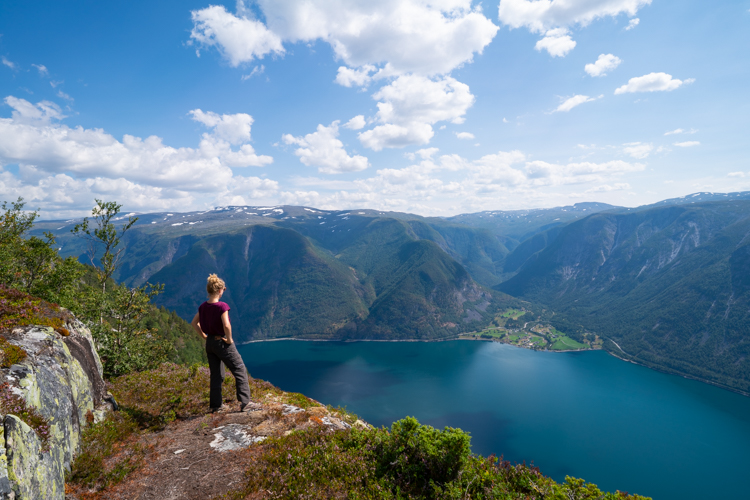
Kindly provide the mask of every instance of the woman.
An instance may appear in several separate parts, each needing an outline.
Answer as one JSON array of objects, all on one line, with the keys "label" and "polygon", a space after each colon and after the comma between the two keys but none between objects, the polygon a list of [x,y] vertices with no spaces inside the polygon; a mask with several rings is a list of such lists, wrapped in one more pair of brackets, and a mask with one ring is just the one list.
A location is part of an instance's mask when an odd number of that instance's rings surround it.
[{"label": "woman", "polygon": [[208,276],[207,285],[208,300],[199,306],[199,309],[192,321],[192,326],[206,341],[206,349],[210,371],[210,409],[214,412],[222,409],[222,385],[223,379],[221,367],[222,362],[232,373],[235,379],[237,399],[241,402],[241,411],[249,411],[260,409],[260,405],[251,402],[247,371],[243,362],[232,339],[232,331],[228,313],[231,308],[225,303],[219,301],[226,289],[224,281],[215,274]]}]

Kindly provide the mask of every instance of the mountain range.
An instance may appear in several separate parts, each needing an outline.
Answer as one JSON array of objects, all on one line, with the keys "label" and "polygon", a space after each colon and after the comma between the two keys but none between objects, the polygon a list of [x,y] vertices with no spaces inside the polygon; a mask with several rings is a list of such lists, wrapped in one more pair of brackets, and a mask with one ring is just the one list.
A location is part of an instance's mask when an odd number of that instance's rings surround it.
[{"label": "mountain range", "polygon": [[[437,339],[483,328],[505,307],[543,307],[550,311],[554,326],[574,338],[590,331],[606,339],[605,348],[615,355],[660,369],[698,378],[742,392],[750,392],[750,338],[747,325],[750,303],[750,192],[725,194],[699,193],[633,209],[592,202],[547,209],[483,212],[444,218],[371,210],[329,211],[305,206],[223,207],[204,212],[138,214],[139,220],[122,240],[125,250],[117,280],[134,286],[149,282],[165,283],[165,291],[156,301],[189,320],[205,296],[204,279],[212,271],[225,278],[228,288],[224,298],[233,309],[232,321],[239,341],[286,337],[355,339]],[[62,254],[85,258],[86,243],[69,233],[76,220],[40,222],[34,231],[50,230],[58,236]]]}]

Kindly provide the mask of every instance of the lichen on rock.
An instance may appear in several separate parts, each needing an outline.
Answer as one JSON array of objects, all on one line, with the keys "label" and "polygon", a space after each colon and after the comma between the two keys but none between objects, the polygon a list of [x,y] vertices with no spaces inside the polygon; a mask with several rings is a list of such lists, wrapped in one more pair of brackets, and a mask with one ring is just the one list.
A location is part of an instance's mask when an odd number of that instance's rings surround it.
[{"label": "lichen on rock", "polygon": [[3,336],[7,342],[24,350],[28,357],[0,372],[13,393],[19,396],[49,424],[48,446],[36,432],[16,415],[6,415],[3,421],[5,453],[0,456],[0,498],[14,498],[8,494],[3,496],[3,456],[7,458],[7,478],[16,499],[64,499],[64,476],[80,446],[81,430],[87,424],[86,414],[99,413],[106,407],[103,400],[106,393],[100,362],[89,331],[82,323],[74,320],[66,325],[67,337],[50,327],[33,326],[16,328]]}]

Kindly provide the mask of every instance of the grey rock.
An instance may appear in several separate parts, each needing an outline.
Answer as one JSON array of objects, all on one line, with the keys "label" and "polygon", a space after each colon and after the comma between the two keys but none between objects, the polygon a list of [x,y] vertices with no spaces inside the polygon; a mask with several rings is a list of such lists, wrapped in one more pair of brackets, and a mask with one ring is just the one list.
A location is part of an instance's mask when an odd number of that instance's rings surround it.
[{"label": "grey rock", "polygon": [[[86,424],[89,411],[94,419],[100,419],[107,406],[103,401],[106,394],[101,365],[90,331],[81,323],[77,321],[65,326],[71,334],[65,338],[49,327],[27,327],[14,329],[6,338],[10,343],[25,349],[27,356],[26,360],[3,371],[2,376],[11,384],[11,390],[25,400],[28,406],[34,407],[50,423],[49,450],[42,453],[42,442],[34,430],[13,415],[5,416],[3,422],[3,437],[0,441],[0,446],[4,446],[5,453],[0,455],[0,499],[9,498],[42,500],[47,499],[64,499],[64,477],[80,447],[81,431]],[[10,485],[11,493],[5,493],[5,477]]]}]

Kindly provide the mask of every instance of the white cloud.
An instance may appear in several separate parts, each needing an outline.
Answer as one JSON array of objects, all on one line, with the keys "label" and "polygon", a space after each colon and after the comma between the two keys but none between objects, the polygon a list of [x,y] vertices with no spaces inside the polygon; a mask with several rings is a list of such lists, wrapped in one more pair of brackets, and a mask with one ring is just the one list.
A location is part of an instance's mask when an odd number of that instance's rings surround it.
[{"label": "white cloud", "polygon": [[43,65],[32,64],[32,67],[35,67],[38,71],[40,76],[48,76],[49,74],[48,69]]},{"label": "white cloud", "polygon": [[300,146],[295,151],[295,155],[299,156],[302,163],[308,166],[316,166],[320,172],[331,174],[347,172],[356,172],[366,169],[369,165],[368,158],[359,155],[349,156],[344,148],[343,144],[338,138],[339,133],[338,128],[339,121],[334,121],[330,126],[318,125],[316,132],[300,137],[295,137],[287,133],[282,137],[285,143]]},{"label": "white cloud", "polygon": [[652,144],[646,143],[635,142],[633,143],[628,143],[624,144],[623,151],[627,154],[634,158],[639,159],[643,159],[649,156],[649,155],[654,149]]},{"label": "white cloud", "polygon": [[675,141],[674,146],[683,147],[691,147],[700,145],[700,141],[686,141],[684,142],[676,142]]},{"label": "white cloud", "polygon": [[[219,115],[213,112],[204,112],[198,108],[189,112],[193,119],[209,128],[214,129],[209,133],[203,133],[200,148],[204,155],[216,157],[229,167],[263,166],[272,163],[273,159],[269,156],[258,156],[250,144],[251,138],[251,127],[254,120],[250,115],[243,113]],[[231,146],[239,146],[237,150],[233,150]]]},{"label": "white cloud", "polygon": [[373,94],[373,98],[380,101],[377,105],[379,110],[376,116],[377,120],[382,123],[373,129],[360,133],[359,138],[363,145],[376,151],[386,148],[402,147],[412,144],[427,144],[434,134],[432,125],[440,121],[450,121],[457,124],[463,123],[465,113],[474,102],[474,98],[467,85],[449,77],[433,79],[415,75],[403,75]]},{"label": "white cloud", "polygon": [[567,112],[579,105],[588,102],[594,101],[603,97],[603,94],[598,97],[591,97],[584,95],[576,95],[567,99],[558,106],[553,112]]},{"label": "white cloud", "polygon": [[498,11],[498,19],[504,24],[514,28],[526,27],[533,33],[545,33],[545,37],[537,42],[535,48],[539,50],[545,49],[554,57],[563,57],[575,47],[576,43],[568,34],[567,28],[577,25],[584,27],[596,19],[610,16],[613,17],[623,13],[633,17],[641,7],[650,4],[652,0],[500,0]]},{"label": "white cloud", "polygon": [[192,40],[204,46],[209,47],[215,46],[220,50],[232,66],[237,67],[242,63],[261,58],[270,53],[281,54],[285,52],[280,37],[266,28],[264,24],[256,20],[245,17],[238,17],[228,12],[225,7],[213,5],[205,9],[192,11],[191,14],[194,25],[190,36]]},{"label": "white cloud", "polygon": [[[309,0],[303,3],[295,0],[260,0],[256,3],[265,18],[266,25],[254,19],[241,1],[236,15],[229,13],[222,7],[214,6],[192,12],[194,25],[190,38],[206,46],[217,46],[234,66],[271,53],[284,53],[282,42],[310,42],[321,39],[331,45],[338,59],[351,68],[361,68],[367,65],[380,65],[388,63],[395,74],[414,72],[425,75],[445,74],[464,63],[470,62],[494,37],[498,28],[467,0],[442,0],[435,2],[420,0],[385,0],[378,2],[332,2],[328,0]],[[346,76],[341,76],[342,81],[348,81]]]},{"label": "white cloud", "polygon": [[592,63],[586,64],[584,69],[591,77],[597,77],[606,76],[607,72],[613,70],[621,64],[621,59],[611,54],[600,54],[596,62]]},{"label": "white cloud", "polygon": [[0,58],[0,62],[4,65],[8,67],[13,70],[17,69],[17,65],[11,61],[6,58],[5,56],[1,56]]},{"label": "white cloud", "polygon": [[530,207],[559,205],[570,199],[559,194],[575,186],[583,186],[591,193],[617,191],[630,188],[623,176],[644,170],[644,164],[620,161],[556,164],[539,161],[529,161],[526,155],[519,151],[502,151],[473,160],[456,155],[443,155],[436,158],[435,147],[404,155],[417,163],[403,168],[386,168],[377,170],[372,177],[350,181],[330,183],[327,179],[299,178],[294,183],[309,190],[284,191],[279,195],[283,203],[310,205],[325,209],[357,208],[361,207],[412,212],[428,215],[446,215],[478,211],[501,206],[517,208],[520,199]]},{"label": "white cloud", "polygon": [[540,33],[556,27],[566,27],[576,25],[585,26],[596,19],[610,16],[613,17],[623,13],[633,17],[640,8],[651,3],[651,0],[501,0],[499,5],[498,18],[501,22],[513,28],[525,27],[535,33]]},{"label": "white cloud", "polygon": [[631,30],[640,24],[640,19],[638,18],[634,18],[630,20],[628,25],[625,28],[625,30]]},{"label": "white cloud", "polygon": [[260,65],[254,67],[249,74],[246,75],[242,75],[241,80],[241,81],[245,81],[257,75],[264,73],[265,69],[265,65]]},{"label": "white cloud", "polygon": [[100,129],[71,128],[56,121],[64,117],[54,104],[43,102],[33,105],[27,101],[9,96],[4,101],[14,109],[11,118],[0,118],[0,165],[17,164],[25,179],[43,179],[60,175],[75,176],[76,182],[98,182],[101,186],[115,181],[141,185],[144,190],[159,188],[165,192],[184,192],[222,193],[235,182],[230,165],[262,165],[273,161],[269,156],[256,156],[248,144],[244,144],[235,152],[221,136],[227,135],[226,123],[232,121],[235,115],[219,115],[195,111],[193,115],[209,126],[217,129],[214,134],[204,134],[199,148],[175,148],[164,145],[161,138],[153,136],[144,139],[125,134],[121,142]]},{"label": "white cloud", "polygon": [[546,32],[544,37],[536,43],[535,47],[536,51],[547,50],[550,55],[554,57],[565,57],[576,46],[576,42],[572,40],[567,29],[563,28],[556,28]]},{"label": "white cloud", "polygon": [[474,134],[467,132],[457,132],[456,135],[458,139],[467,140],[475,139],[475,138]]},{"label": "white cloud", "polygon": [[69,95],[61,90],[57,90],[59,91],[55,94],[59,97],[68,101],[74,101],[74,99]]},{"label": "white cloud", "polygon": [[370,83],[371,79],[370,73],[376,71],[376,67],[368,64],[358,69],[353,69],[343,66],[339,67],[335,81],[337,84],[347,87],[355,86],[364,87]]},{"label": "white cloud", "polygon": [[366,121],[363,115],[357,115],[348,121],[343,127],[353,130],[360,130],[366,126]]},{"label": "white cloud", "polygon": [[39,102],[35,105],[25,100],[11,96],[7,96],[4,100],[5,104],[12,108],[12,121],[17,124],[30,124],[41,125],[65,118],[59,106],[53,102],[47,101],[43,101]]},{"label": "white cloud", "polygon": [[586,190],[586,193],[601,193],[622,190],[629,189],[631,188],[630,184],[626,183],[616,183],[612,185],[606,184],[593,187],[593,188]]},{"label": "white cloud", "polygon": [[615,94],[642,92],[667,91],[671,91],[676,89],[685,84],[693,83],[695,79],[689,79],[683,80],[675,79],[670,75],[662,72],[656,73],[654,72],[643,76],[631,78],[628,83],[616,89]]},{"label": "white cloud", "polygon": [[747,175],[743,172],[739,171],[737,172],[733,172],[726,174],[730,177],[744,178]]},{"label": "white cloud", "polygon": [[685,130],[681,128],[680,128],[670,131],[664,133],[665,136],[671,135],[682,134],[694,134],[698,132],[698,130],[696,129]]},{"label": "white cloud", "polygon": [[56,87],[64,83],[64,81],[60,80],[61,81],[52,80],[49,82],[52,88],[58,88]]}]

